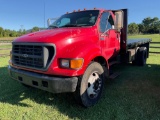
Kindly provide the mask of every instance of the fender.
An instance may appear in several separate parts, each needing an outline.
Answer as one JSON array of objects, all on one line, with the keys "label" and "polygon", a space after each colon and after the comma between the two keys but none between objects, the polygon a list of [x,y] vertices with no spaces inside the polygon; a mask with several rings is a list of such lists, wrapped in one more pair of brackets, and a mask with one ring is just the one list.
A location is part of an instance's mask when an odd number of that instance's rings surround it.
[{"label": "fender", "polygon": [[[100,57],[103,57],[101,53],[101,48],[96,44],[89,44],[91,45],[85,44],[85,45],[84,44],[82,48],[82,46],[78,46],[76,49],[76,51],[73,51],[74,55],[76,55],[75,58],[83,58],[84,60],[84,62],[82,68],[76,71],[77,76],[78,75],[80,75],[84,74],[84,73],[88,66],[94,58],[102,56]],[[75,76],[75,73],[74,74]]]}]

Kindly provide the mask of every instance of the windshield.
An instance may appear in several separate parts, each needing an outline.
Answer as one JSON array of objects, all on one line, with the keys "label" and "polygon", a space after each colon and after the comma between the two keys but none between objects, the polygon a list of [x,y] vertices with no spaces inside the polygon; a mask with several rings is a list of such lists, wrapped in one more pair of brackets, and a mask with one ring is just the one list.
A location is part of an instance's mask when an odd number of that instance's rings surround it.
[{"label": "windshield", "polygon": [[93,26],[95,23],[97,19],[99,12],[99,10],[89,10],[87,11],[75,12],[67,14],[66,14],[62,16],[50,25],[49,28],[53,28],[66,27],[74,27],[89,26]]}]

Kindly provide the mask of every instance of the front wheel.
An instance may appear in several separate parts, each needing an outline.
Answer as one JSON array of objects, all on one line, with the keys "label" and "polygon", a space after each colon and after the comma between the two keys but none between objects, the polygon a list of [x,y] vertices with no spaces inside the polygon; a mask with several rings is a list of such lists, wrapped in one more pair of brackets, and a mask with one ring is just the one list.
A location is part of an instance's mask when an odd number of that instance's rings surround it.
[{"label": "front wheel", "polygon": [[97,103],[101,96],[104,84],[104,72],[103,68],[100,64],[96,62],[92,62],[88,67],[85,72],[83,76],[79,79],[79,83],[76,90],[75,94],[76,98],[80,104],[84,106],[85,107],[89,107],[95,105]]}]

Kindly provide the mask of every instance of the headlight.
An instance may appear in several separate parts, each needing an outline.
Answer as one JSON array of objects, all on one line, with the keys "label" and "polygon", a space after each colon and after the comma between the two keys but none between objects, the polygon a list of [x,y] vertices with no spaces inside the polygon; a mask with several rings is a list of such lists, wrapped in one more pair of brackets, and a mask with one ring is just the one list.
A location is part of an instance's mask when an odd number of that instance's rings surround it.
[{"label": "headlight", "polygon": [[61,67],[69,68],[70,66],[70,61],[66,59],[61,59]]},{"label": "headlight", "polygon": [[83,63],[84,60],[81,58],[77,59],[61,59],[60,62],[60,66],[64,68],[78,69],[80,69],[82,67]]}]

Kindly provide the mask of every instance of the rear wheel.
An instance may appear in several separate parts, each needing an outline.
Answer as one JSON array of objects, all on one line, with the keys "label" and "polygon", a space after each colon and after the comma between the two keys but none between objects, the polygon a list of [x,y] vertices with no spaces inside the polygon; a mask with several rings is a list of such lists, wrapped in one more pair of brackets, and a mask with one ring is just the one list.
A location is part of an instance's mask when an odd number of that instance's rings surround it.
[{"label": "rear wheel", "polygon": [[76,90],[75,94],[76,98],[80,104],[84,106],[85,107],[89,107],[95,105],[97,103],[101,96],[104,84],[103,81],[104,83],[104,71],[102,67],[99,63],[95,62],[94,62],[90,64],[86,70],[83,76],[79,79],[79,83]]},{"label": "rear wheel", "polygon": [[134,59],[132,62],[133,65],[144,66],[146,64],[147,56],[147,48],[145,47],[140,47],[137,52],[136,55],[135,61]]},{"label": "rear wheel", "polygon": [[138,65],[140,66],[144,66],[146,64],[147,56],[147,51],[146,47],[141,47],[140,49],[139,47],[138,56]]}]

